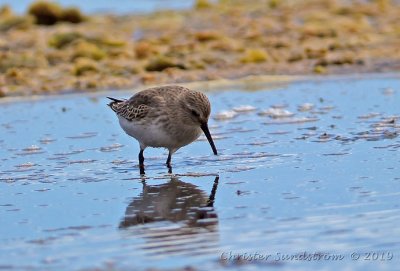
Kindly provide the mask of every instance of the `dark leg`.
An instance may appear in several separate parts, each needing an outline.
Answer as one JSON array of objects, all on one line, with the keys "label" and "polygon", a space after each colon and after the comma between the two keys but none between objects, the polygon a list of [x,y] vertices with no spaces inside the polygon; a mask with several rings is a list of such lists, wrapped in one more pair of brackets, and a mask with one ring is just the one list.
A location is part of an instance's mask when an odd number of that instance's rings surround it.
[{"label": "dark leg", "polygon": [[144,158],[143,154],[144,150],[142,148],[139,153],[138,159],[139,157],[139,163],[140,173],[141,175],[145,174],[144,167]]},{"label": "dark leg", "polygon": [[139,160],[139,164],[140,166],[144,166],[144,158],[143,154],[144,150],[142,148],[139,153],[139,157],[138,155]]},{"label": "dark leg", "polygon": [[169,152],[168,157],[166,163],[166,164],[169,168],[171,165],[171,155],[172,157],[171,152]]},{"label": "dark leg", "polygon": [[168,173],[172,174],[170,173],[172,173],[171,160],[171,156],[172,156],[171,152],[169,152],[168,157],[166,163],[166,164],[168,168]]},{"label": "dark leg", "polygon": [[217,189],[219,181],[219,176],[216,176],[214,182],[211,193],[207,202],[207,207],[213,207],[214,202]]}]

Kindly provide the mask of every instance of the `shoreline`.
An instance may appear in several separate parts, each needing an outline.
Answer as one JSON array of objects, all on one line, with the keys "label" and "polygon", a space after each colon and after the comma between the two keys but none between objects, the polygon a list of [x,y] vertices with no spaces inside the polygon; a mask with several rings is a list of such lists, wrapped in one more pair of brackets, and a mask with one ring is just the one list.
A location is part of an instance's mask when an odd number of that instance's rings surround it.
[{"label": "shoreline", "polygon": [[[303,82],[333,81],[360,80],[368,78],[380,79],[391,78],[396,78],[400,79],[400,72],[394,72],[390,73],[360,73],[346,74],[314,75],[281,75],[273,76],[269,75],[253,76],[249,76],[242,78],[227,80],[229,79],[223,79],[208,81],[197,81],[179,84],[180,85],[207,93],[207,92],[224,91],[232,90],[233,87],[236,90],[258,91],[260,89],[266,89],[273,90],[280,86],[294,83]],[[62,93],[43,94],[39,94],[28,96],[11,96],[0,98],[0,104],[5,104],[23,102],[37,101],[67,98],[81,97],[94,98],[104,98],[112,92],[114,92],[116,96],[127,95],[127,97],[141,90],[160,85],[150,85],[146,86],[114,90],[110,89],[87,92],[82,92],[74,91]]]}]

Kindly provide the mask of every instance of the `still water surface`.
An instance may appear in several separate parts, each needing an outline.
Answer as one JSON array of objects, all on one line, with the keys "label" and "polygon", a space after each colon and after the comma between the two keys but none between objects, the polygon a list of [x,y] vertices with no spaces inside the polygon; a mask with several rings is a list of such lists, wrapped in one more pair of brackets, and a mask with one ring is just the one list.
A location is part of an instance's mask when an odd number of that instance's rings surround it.
[{"label": "still water surface", "polygon": [[[0,104],[0,270],[89,270],[95,268],[126,270],[139,270],[147,268],[179,268],[190,266],[200,269],[242,270],[246,269],[263,270],[267,267],[279,270],[302,270],[312,268],[374,270],[392,270],[400,261],[400,211],[399,206],[400,186],[399,155],[400,77],[369,76],[370,78],[345,78],[295,82],[273,87],[233,87],[226,90],[207,92],[213,107],[210,129],[220,154],[214,157],[205,138],[179,150],[173,157],[173,175],[168,174],[164,163],[168,152],[161,149],[146,149],[146,178],[140,178],[137,164],[138,144],[122,132],[113,113],[106,105],[105,93],[87,96],[64,96]],[[128,98],[133,92],[114,92],[107,95]],[[237,260],[238,255],[253,256],[258,258]]]},{"label": "still water surface", "polygon": [[[120,0],[116,1],[102,0],[92,0],[88,1],[74,0],[60,0],[54,1],[64,6],[71,6],[78,7],[86,13],[116,13],[120,14],[137,13],[146,13],[166,9],[172,10],[181,9],[187,9],[193,7],[194,0]],[[16,12],[21,14],[26,12],[29,6],[35,0],[0,0],[0,6],[5,5],[10,6]]]}]

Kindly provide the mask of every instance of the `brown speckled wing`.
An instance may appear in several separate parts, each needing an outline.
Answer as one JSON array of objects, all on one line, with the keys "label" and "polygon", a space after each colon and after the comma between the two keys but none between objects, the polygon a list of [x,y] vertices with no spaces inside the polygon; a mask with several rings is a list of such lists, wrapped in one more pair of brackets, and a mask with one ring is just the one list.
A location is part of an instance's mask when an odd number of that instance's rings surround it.
[{"label": "brown speckled wing", "polygon": [[122,101],[117,99],[109,98],[114,101],[109,104],[109,105],[118,115],[130,121],[144,119],[149,113],[154,117],[165,111],[160,110],[168,104],[170,105],[174,103],[174,101],[179,100],[180,95],[190,90],[186,88],[179,86],[162,86],[147,89],[137,93],[128,100]]},{"label": "brown speckled wing", "polygon": [[150,88],[149,90],[144,92],[140,92],[136,94],[128,100],[120,103],[114,106],[114,111],[119,115],[130,121],[137,120],[144,118],[151,110],[155,108],[159,108],[165,102],[162,96],[154,95],[157,90],[152,91]]},{"label": "brown speckled wing", "polygon": [[150,107],[144,104],[140,104],[140,105],[135,107],[131,105],[127,102],[124,103],[120,105],[116,112],[120,116],[121,116],[130,121],[137,119],[141,119],[145,117],[150,109]]}]

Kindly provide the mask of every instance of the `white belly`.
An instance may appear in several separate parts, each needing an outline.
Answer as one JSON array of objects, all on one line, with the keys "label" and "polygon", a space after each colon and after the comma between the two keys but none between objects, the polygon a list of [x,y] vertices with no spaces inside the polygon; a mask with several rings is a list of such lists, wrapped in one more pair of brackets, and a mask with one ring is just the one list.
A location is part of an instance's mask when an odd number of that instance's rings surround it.
[{"label": "white belly", "polygon": [[152,123],[147,123],[144,125],[140,123],[132,121],[133,122],[129,121],[122,117],[119,117],[119,121],[120,125],[125,132],[129,135],[133,137],[138,140],[141,146],[144,147],[150,146],[151,147],[164,147],[169,149],[174,147],[176,144],[174,139],[160,127],[160,125]]}]

